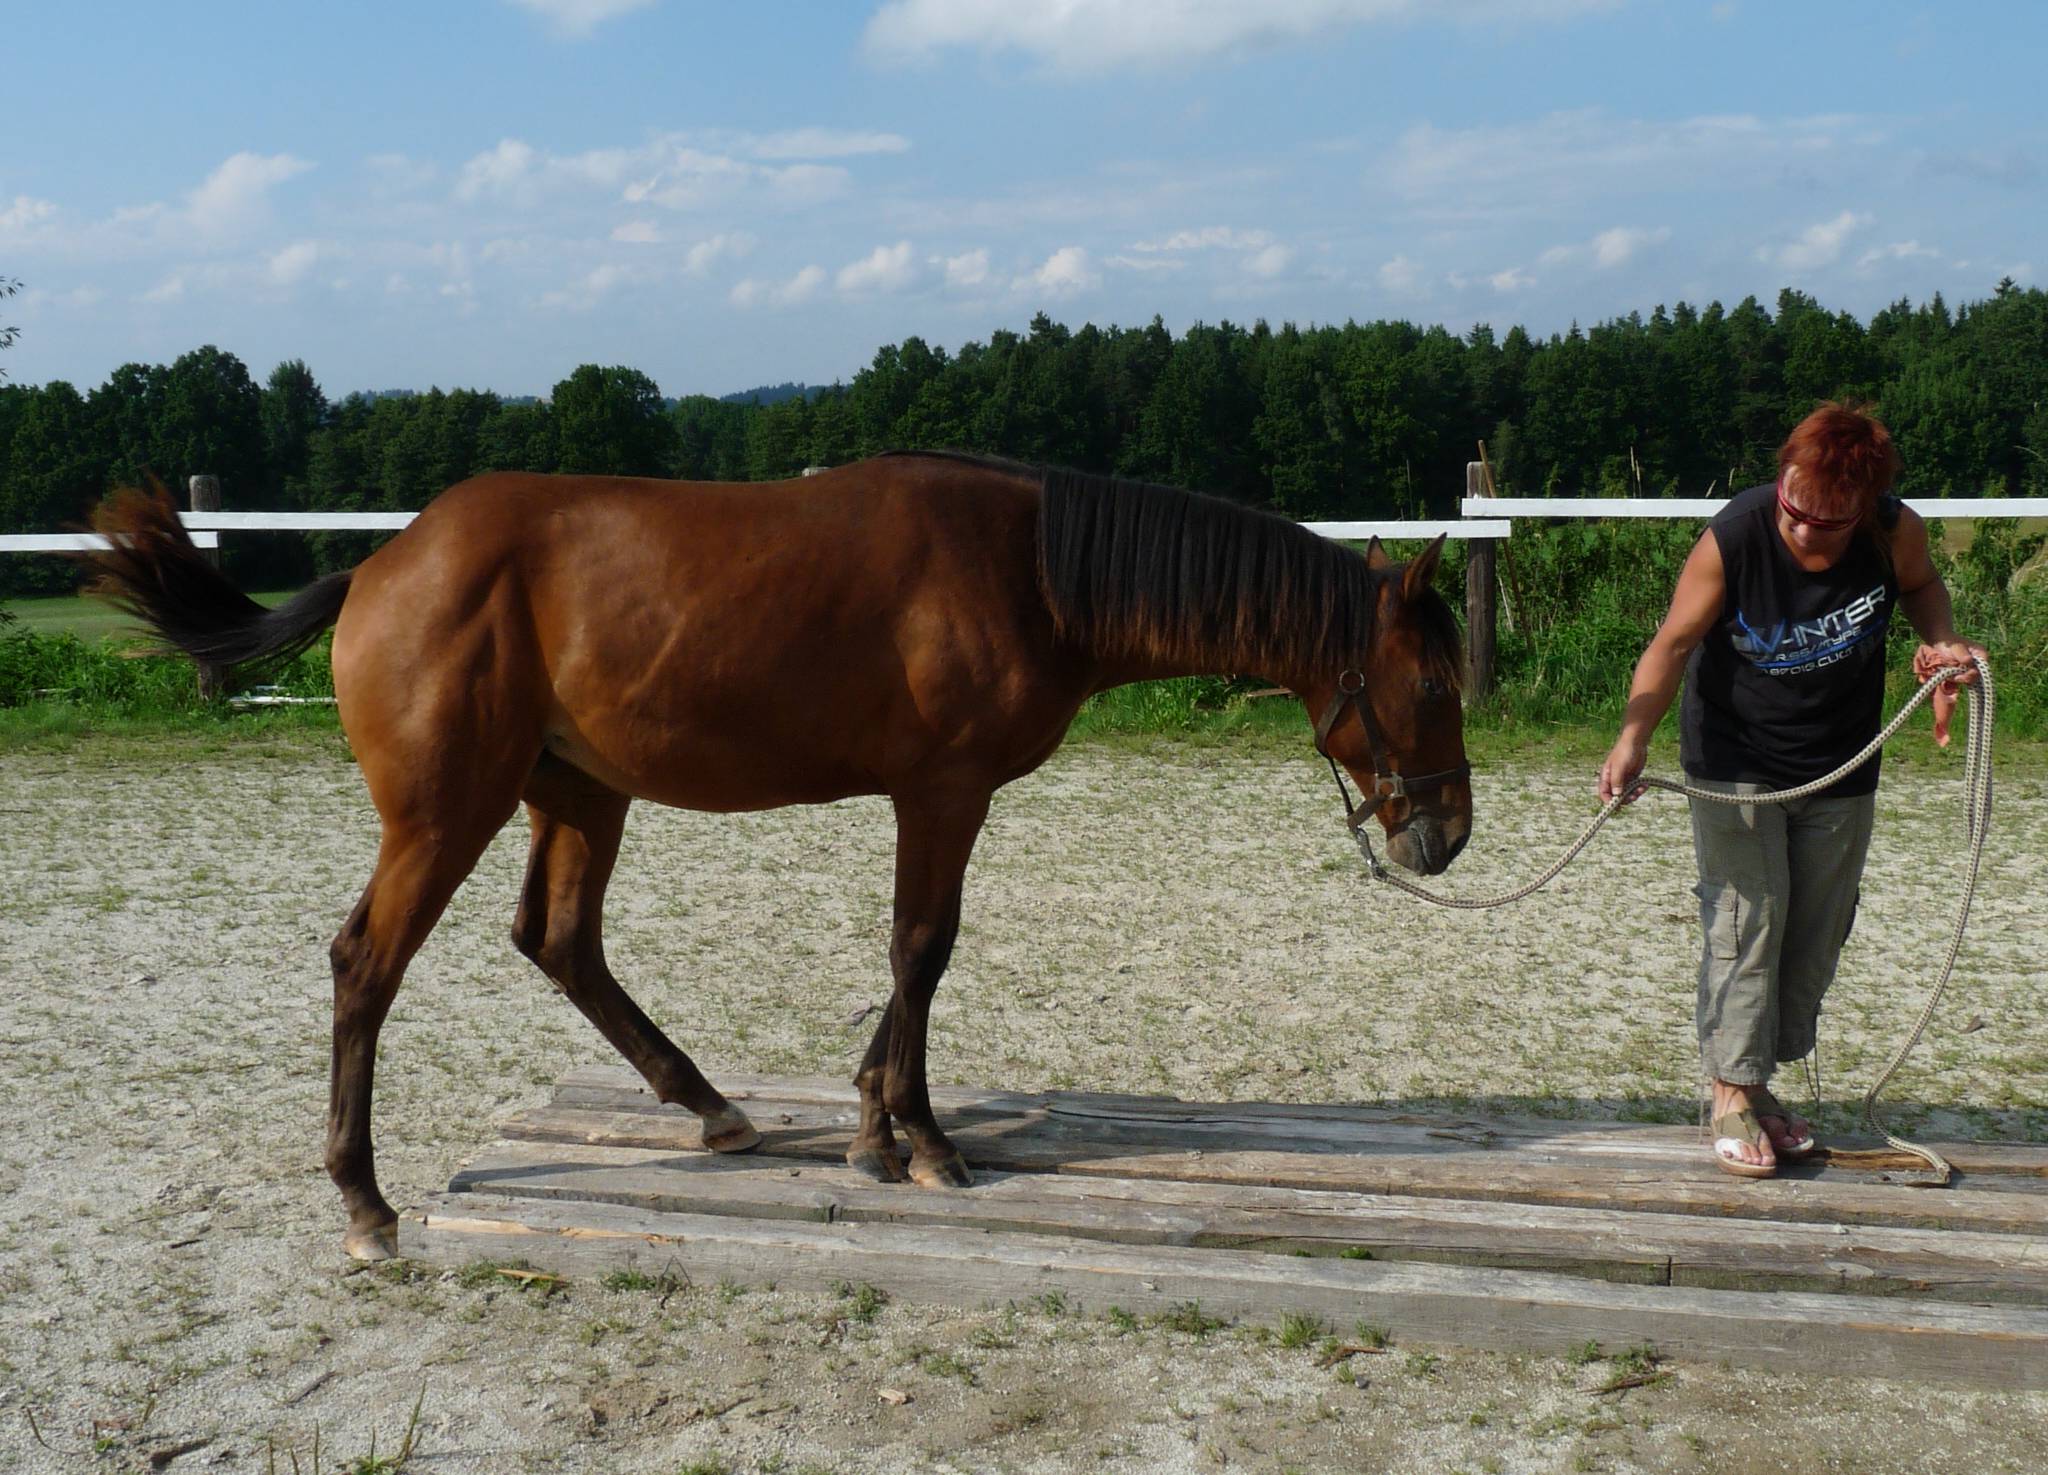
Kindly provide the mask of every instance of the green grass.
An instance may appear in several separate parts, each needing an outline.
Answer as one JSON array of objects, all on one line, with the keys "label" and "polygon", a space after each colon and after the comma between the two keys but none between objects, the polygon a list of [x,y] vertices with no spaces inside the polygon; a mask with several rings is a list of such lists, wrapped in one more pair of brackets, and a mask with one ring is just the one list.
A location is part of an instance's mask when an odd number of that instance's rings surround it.
[{"label": "green grass", "polygon": [[[105,601],[80,593],[0,600],[0,612],[13,615],[28,632],[46,635],[71,634],[93,644],[111,635],[125,639],[137,639],[141,630],[131,618]],[[274,607],[290,597],[294,590],[256,592],[249,596],[267,607]]]}]

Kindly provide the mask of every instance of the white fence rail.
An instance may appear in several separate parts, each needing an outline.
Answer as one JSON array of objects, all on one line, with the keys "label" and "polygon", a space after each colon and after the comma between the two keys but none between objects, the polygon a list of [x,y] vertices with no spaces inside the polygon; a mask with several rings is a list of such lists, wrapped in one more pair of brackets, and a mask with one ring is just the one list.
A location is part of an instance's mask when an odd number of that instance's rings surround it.
[{"label": "white fence rail", "polygon": [[[78,533],[20,534],[0,535],[0,553],[77,553],[103,550],[109,546],[106,539],[96,534]],[[195,531],[192,535],[195,546],[210,549],[219,547],[219,533],[214,531]]]},{"label": "white fence rail", "polygon": [[1483,540],[1505,539],[1511,535],[1512,525],[1510,521],[1493,518],[1468,518],[1452,520],[1317,522],[1301,524],[1306,528],[1327,538],[1349,541],[1361,541],[1376,537],[1387,539],[1432,539],[1442,534],[1454,539]]},{"label": "white fence rail", "polygon": [[[368,512],[186,511],[179,516],[200,548],[218,548],[221,532],[395,531],[407,527],[419,513],[408,511]],[[1494,540],[1509,537],[1513,528],[1509,520],[1482,518],[1394,521],[1339,521],[1302,524],[1310,530],[1331,539],[1363,541],[1375,537],[1386,539],[1431,539],[1443,533],[1454,539]],[[105,549],[107,541],[96,534],[64,534],[0,535],[0,552],[68,553]]]},{"label": "white fence rail", "polygon": [[183,512],[179,515],[187,528],[218,531],[367,531],[400,530],[408,525],[420,514],[410,511],[342,512],[217,511]]},{"label": "white fence rail", "polygon": [[[1465,517],[1594,519],[1599,518],[1710,518],[1726,505],[1725,499],[1643,498],[1528,498],[1467,496],[1460,506]],[[1927,498],[1908,496],[1903,500],[1925,519],[1971,519],[2048,517],[2048,498]]]}]

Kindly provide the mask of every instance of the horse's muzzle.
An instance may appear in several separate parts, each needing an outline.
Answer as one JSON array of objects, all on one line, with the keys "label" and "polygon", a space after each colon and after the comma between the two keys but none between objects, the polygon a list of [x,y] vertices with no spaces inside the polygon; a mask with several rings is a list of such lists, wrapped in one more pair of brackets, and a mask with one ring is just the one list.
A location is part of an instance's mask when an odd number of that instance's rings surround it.
[{"label": "horse's muzzle", "polygon": [[1470,819],[1458,815],[1448,822],[1426,813],[1417,813],[1404,826],[1387,837],[1387,855],[1391,861],[1416,874],[1434,876],[1444,872],[1464,847],[1470,832]]}]

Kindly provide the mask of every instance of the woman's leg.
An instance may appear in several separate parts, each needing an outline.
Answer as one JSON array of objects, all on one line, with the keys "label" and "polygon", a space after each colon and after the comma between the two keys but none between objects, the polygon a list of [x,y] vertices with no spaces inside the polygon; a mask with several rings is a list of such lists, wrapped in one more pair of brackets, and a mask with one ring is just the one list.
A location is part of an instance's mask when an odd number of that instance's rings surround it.
[{"label": "woman's leg", "polygon": [[[1789,895],[1786,930],[1779,971],[1779,1004],[1774,1059],[1783,1064],[1802,1058],[1814,1050],[1819,1010],[1836,973],[1839,956],[1850,930],[1872,831],[1875,794],[1845,798],[1814,798],[1786,806]],[[1786,1126],[1795,1137],[1800,1123],[1789,1119]]]},{"label": "woman's leg", "polygon": [[[1749,1089],[1766,1085],[1774,1068],[1779,1028],[1779,973],[1789,887],[1785,816],[1780,806],[1729,805],[1693,799],[1691,803],[1703,940],[1696,1004],[1696,1022],[1703,1070],[1713,1084],[1713,1116],[1748,1105]],[[1694,781],[1697,785],[1732,793],[1759,793],[1759,785]],[[1741,1160],[1764,1165],[1775,1160],[1767,1151],[1748,1147]]]}]

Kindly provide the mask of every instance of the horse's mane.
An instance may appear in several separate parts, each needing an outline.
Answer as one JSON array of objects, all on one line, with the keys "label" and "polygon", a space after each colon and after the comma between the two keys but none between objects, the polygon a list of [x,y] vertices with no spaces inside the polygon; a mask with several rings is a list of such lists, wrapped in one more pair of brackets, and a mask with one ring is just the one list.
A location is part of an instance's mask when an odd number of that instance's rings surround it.
[{"label": "horse's mane", "polygon": [[[1278,516],[1185,490],[1054,468],[1043,471],[1038,533],[1039,583],[1060,635],[1100,656],[1274,676],[1312,671],[1336,673],[1367,658],[1381,587],[1399,566],[1374,569],[1358,554]],[[1455,686],[1462,672],[1462,641],[1449,605],[1432,592],[1416,603],[1426,666]]]}]

